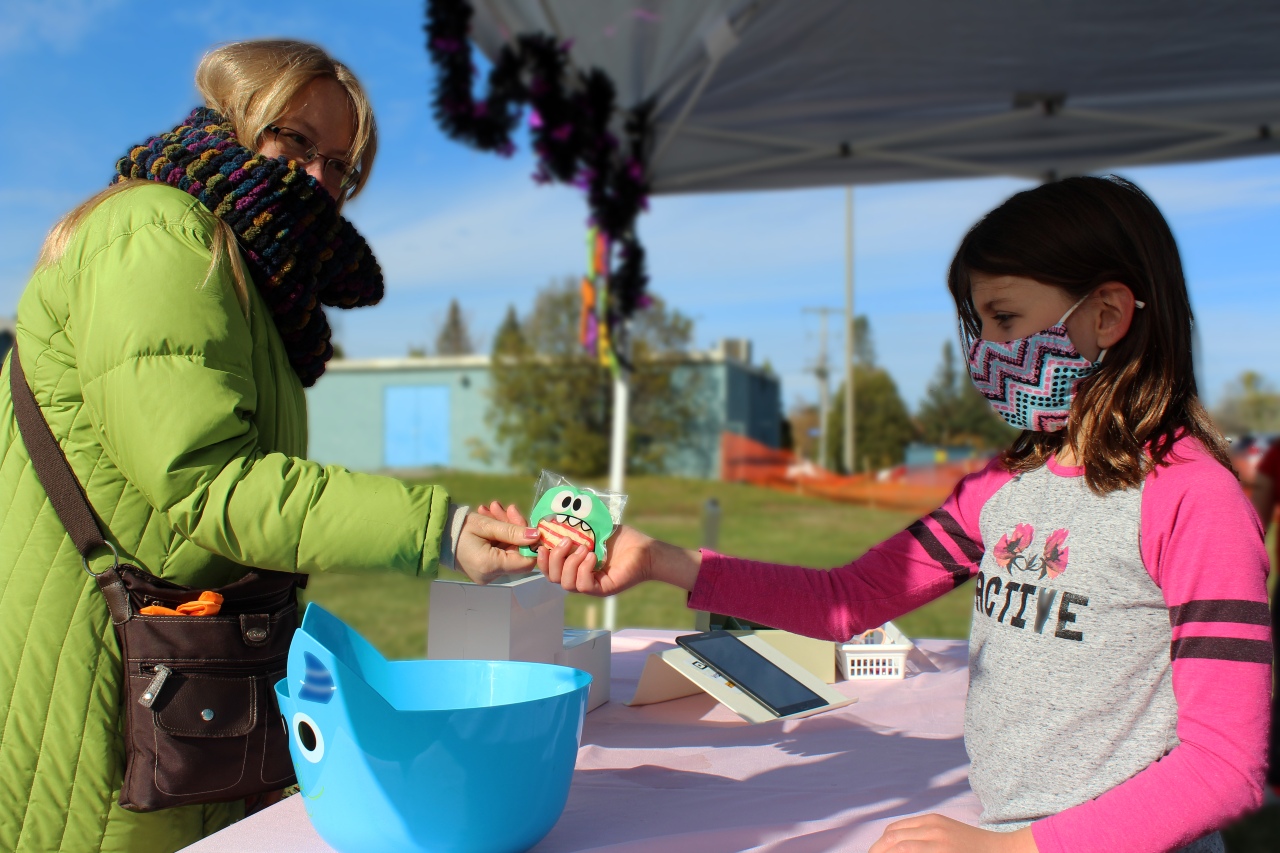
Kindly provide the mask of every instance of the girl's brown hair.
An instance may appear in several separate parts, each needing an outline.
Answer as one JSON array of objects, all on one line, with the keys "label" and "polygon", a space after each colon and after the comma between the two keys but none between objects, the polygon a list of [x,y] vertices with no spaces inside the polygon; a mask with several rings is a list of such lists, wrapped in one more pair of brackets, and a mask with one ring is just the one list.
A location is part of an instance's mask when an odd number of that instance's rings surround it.
[{"label": "girl's brown hair", "polygon": [[950,266],[948,282],[967,339],[981,337],[981,321],[972,299],[971,273],[1019,276],[1061,289],[1078,300],[1106,282],[1123,282],[1146,307],[1135,312],[1128,334],[1108,351],[1098,370],[1079,385],[1066,431],[1059,432],[1023,431],[1003,456],[1006,466],[1015,473],[1036,469],[1068,442],[1081,463],[1088,486],[1099,494],[1139,485],[1154,467],[1165,462],[1178,438],[1191,434],[1223,465],[1230,468],[1226,445],[1197,396],[1193,355],[1193,319],[1178,249],[1169,226],[1150,198],[1131,182],[1115,176],[1069,178],[1018,193],[985,216],[966,234]]}]

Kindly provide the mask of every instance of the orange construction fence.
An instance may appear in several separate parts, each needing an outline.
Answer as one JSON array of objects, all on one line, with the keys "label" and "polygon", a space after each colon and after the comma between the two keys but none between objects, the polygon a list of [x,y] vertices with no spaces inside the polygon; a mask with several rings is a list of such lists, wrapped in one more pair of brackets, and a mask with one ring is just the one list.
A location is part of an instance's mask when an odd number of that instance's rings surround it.
[{"label": "orange construction fence", "polygon": [[788,451],[772,448],[738,434],[723,432],[721,438],[721,476],[726,481],[747,483],[839,501],[877,507],[907,510],[923,513],[939,506],[962,478],[986,465],[987,459],[975,459],[910,469],[903,466],[872,474],[840,475],[826,470]]}]

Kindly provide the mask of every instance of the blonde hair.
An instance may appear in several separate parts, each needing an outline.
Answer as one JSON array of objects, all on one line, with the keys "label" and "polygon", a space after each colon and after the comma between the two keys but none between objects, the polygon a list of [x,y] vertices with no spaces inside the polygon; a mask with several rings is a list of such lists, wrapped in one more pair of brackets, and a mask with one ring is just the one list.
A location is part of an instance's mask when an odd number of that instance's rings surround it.
[{"label": "blonde hair", "polygon": [[[205,54],[196,71],[195,83],[207,107],[220,113],[230,121],[241,144],[257,152],[267,125],[281,115],[298,92],[315,79],[329,76],[345,88],[357,127],[347,159],[358,167],[357,180],[343,190],[339,203],[358,194],[369,178],[377,146],[377,133],[371,105],[359,81],[349,69],[315,45],[295,40],[257,40],[226,44]],[[81,222],[102,202],[118,193],[149,182],[142,179],[130,179],[113,184],[75,207],[55,224],[43,242],[35,269],[39,270],[56,263],[62,257]],[[230,258],[238,297],[246,313],[248,308],[247,278],[238,254],[234,232],[220,219],[216,221],[210,269],[204,282],[225,258]]]},{"label": "blonde hair", "polygon": [[293,40],[256,40],[228,44],[209,52],[202,59],[196,71],[195,83],[207,106],[229,119],[241,143],[257,152],[267,126],[283,114],[289,103],[300,90],[317,78],[328,77],[337,81],[346,91],[356,126],[351,147],[347,153],[349,161],[357,167],[357,179],[343,191],[343,198],[354,198],[368,181],[377,147],[377,131],[371,106],[362,86],[349,69],[315,45]]}]

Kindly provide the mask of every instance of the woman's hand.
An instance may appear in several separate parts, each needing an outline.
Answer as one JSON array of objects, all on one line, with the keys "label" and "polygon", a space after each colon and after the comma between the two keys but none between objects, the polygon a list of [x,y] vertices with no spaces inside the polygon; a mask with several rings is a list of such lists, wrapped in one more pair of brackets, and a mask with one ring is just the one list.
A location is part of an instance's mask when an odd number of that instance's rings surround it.
[{"label": "woman's hand", "polygon": [[473,581],[483,585],[503,575],[527,572],[534,568],[534,560],[519,553],[519,547],[535,544],[538,538],[538,532],[529,528],[514,504],[504,510],[496,501],[489,506],[482,506],[467,516],[454,549],[455,565]]},{"label": "woman's hand", "polygon": [[489,506],[481,505],[477,506],[476,511],[479,515],[509,522],[521,526],[527,526],[527,521],[519,511],[516,505],[512,504],[504,509],[499,501],[493,501]]},{"label": "woman's hand", "polygon": [[1038,853],[1030,827],[1009,833],[984,830],[938,814],[928,814],[898,820],[888,825],[883,834],[871,847],[867,853]]},{"label": "woman's hand", "polygon": [[691,590],[696,579],[701,555],[654,539],[624,524],[619,527],[608,543],[606,562],[597,572],[595,553],[566,539],[553,548],[539,548],[537,559],[538,568],[551,582],[560,584],[566,591],[598,596],[614,595],[648,580],[659,580]]}]

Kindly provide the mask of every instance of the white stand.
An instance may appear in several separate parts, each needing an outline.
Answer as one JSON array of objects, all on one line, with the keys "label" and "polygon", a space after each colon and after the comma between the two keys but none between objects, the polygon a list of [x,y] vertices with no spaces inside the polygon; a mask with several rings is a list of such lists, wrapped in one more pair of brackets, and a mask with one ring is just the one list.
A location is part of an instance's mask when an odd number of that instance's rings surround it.
[{"label": "white stand", "polygon": [[588,700],[588,711],[609,700],[611,671],[610,654],[611,636],[607,630],[564,629],[564,589],[539,575],[499,581],[483,586],[468,582],[437,580],[431,586],[427,657],[434,660],[515,660],[570,666],[590,673],[593,677]]},{"label": "white stand", "polygon": [[782,669],[806,687],[829,702],[827,706],[779,717],[681,647],[650,655],[646,662],[635,695],[627,704],[633,706],[657,703],[706,692],[750,723],[768,722],[773,720],[802,718],[853,703],[858,700],[843,695],[769,644],[748,634],[740,640]]},{"label": "white stand", "polygon": [[562,633],[562,650],[556,654],[555,663],[589,672],[593,677],[588,699],[588,712],[610,700],[611,662],[611,633],[606,630],[573,629],[565,628]]}]

